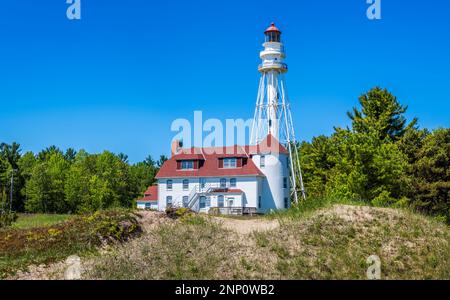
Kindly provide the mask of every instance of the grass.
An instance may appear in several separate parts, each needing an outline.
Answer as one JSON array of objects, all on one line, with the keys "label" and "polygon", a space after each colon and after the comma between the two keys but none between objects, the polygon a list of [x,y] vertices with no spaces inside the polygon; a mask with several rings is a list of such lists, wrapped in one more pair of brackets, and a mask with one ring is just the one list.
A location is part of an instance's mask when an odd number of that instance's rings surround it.
[{"label": "grass", "polygon": [[[72,255],[77,255],[81,256],[96,252],[99,246],[105,243],[117,241],[124,241],[139,232],[140,228],[134,215],[128,211],[122,210],[110,210],[87,215],[73,217],[63,223],[59,222],[47,226],[31,227],[31,224],[45,224],[38,221],[28,223],[22,228],[4,228],[0,230],[0,278],[4,278],[14,274],[19,270],[24,270],[30,265],[34,265],[47,264],[63,260]],[[57,218],[51,219],[56,222]]]},{"label": "grass", "polygon": [[[275,231],[257,234],[258,246],[269,250],[276,256],[273,265],[277,269],[276,276],[282,279],[366,279],[367,266],[366,261],[369,256],[376,255],[380,257],[382,262],[382,279],[450,279],[450,262],[449,231],[448,227],[429,218],[403,211],[365,207],[343,206],[337,206],[330,209],[325,209],[309,218],[302,220],[290,218]],[[260,263],[255,259],[254,264]]]},{"label": "grass", "polygon": [[18,219],[12,226],[14,228],[21,229],[25,229],[41,227],[45,227],[53,225],[67,221],[73,218],[75,216],[71,215],[45,214],[19,214]]},{"label": "grass", "polygon": [[256,214],[254,215],[217,215],[216,217],[225,219],[238,220],[246,221],[247,220],[262,220],[266,217],[263,215],[256,215]]},{"label": "grass", "polygon": [[100,279],[180,279],[188,278],[193,279],[216,278],[222,276],[216,272],[223,262],[225,257],[229,256],[232,252],[228,252],[229,248],[222,248],[222,245],[229,245],[228,235],[216,224],[211,223],[204,217],[195,215],[191,216],[185,216],[179,220],[159,227],[150,233],[132,241],[106,256],[99,259],[88,275],[89,278]]},{"label": "grass", "polygon": [[355,201],[343,199],[336,199],[328,198],[322,197],[324,198],[309,198],[306,200],[302,200],[296,205],[287,210],[281,210],[272,212],[264,216],[269,219],[283,219],[281,220],[290,219],[298,219],[305,218],[316,212],[321,209],[329,208],[336,204],[346,205],[361,206],[366,204],[361,201]]},{"label": "grass", "polygon": [[369,256],[376,255],[380,257],[382,262],[382,279],[450,279],[450,262],[449,227],[432,219],[401,210],[387,209],[360,206],[334,205],[330,200],[315,204],[310,204],[272,215],[280,220],[280,227],[269,231],[243,235],[224,229],[210,218],[195,216],[193,220],[187,218],[157,227],[142,237],[132,241],[97,261],[85,277],[95,279],[192,279],[196,280],[218,279],[365,279],[368,266],[365,262]]},{"label": "grass", "polygon": [[[275,229],[243,235],[220,226],[220,218],[191,214],[186,214],[174,219],[155,214],[149,216],[147,231],[138,237],[128,240],[137,230],[135,217],[128,212],[101,212],[89,216],[77,217],[50,226],[25,229],[12,228],[0,231],[0,275],[25,267],[31,263],[36,264],[58,261],[74,254],[95,253],[84,265],[87,269],[82,278],[89,279],[181,279],[187,280],[238,279],[365,279],[368,267],[367,258],[374,255],[380,256],[382,279],[450,279],[450,228],[445,224],[407,210],[368,207],[350,202],[320,199],[303,203],[289,210],[274,213],[257,220],[263,223],[278,220],[280,225]],[[98,256],[96,251],[105,239],[116,241],[128,241],[110,247],[108,252]],[[123,221],[128,221],[130,226],[123,226]]]}]

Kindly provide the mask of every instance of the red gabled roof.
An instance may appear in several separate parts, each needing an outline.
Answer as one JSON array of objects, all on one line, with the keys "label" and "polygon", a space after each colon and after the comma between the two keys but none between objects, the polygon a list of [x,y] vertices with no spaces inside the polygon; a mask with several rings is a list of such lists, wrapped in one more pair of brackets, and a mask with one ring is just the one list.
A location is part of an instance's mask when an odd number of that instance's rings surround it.
[{"label": "red gabled roof", "polygon": [[143,198],[137,201],[141,202],[153,202],[158,201],[158,186],[150,186],[144,194],[144,198]]},{"label": "red gabled roof", "polygon": [[289,154],[288,150],[281,144],[279,142],[277,138],[270,134],[259,144],[255,146],[246,146],[246,150],[248,154],[252,155],[257,154],[263,154],[274,153],[285,154]]},{"label": "red gabled roof", "polygon": [[[177,160],[204,160],[204,156],[201,154],[196,154],[182,153],[177,155]],[[192,153],[194,153],[193,151]]]},{"label": "red gabled roof", "polygon": [[220,154],[213,154],[211,155],[205,155],[205,161],[202,167],[198,169],[194,170],[177,170],[177,157],[176,155],[169,160],[164,163],[157,175],[156,178],[165,178],[188,177],[218,177],[241,176],[265,176],[256,166],[251,159],[248,159],[246,164],[240,168],[230,169],[219,168],[219,159],[224,156]]},{"label": "red gabled roof", "polygon": [[[179,154],[175,154],[172,158],[164,163],[156,177],[157,179],[166,178],[189,177],[219,177],[242,176],[265,176],[262,172],[253,162],[249,155],[275,153],[288,154],[286,148],[279,143],[271,134],[262,142],[256,146],[238,146],[224,147],[182,149]],[[178,170],[177,161],[192,157],[191,154],[198,155],[198,158],[204,160],[204,164],[199,169],[193,170]],[[219,168],[219,159],[227,157],[241,157],[248,158],[247,163],[240,167],[232,169]]]}]

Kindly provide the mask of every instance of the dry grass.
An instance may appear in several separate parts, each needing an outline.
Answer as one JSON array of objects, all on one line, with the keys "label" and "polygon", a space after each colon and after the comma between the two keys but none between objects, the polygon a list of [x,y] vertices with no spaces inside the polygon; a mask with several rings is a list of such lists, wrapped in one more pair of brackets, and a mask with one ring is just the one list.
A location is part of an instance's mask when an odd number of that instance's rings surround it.
[{"label": "dry grass", "polygon": [[[372,255],[378,255],[382,261],[382,279],[450,279],[450,264],[449,230],[447,226],[427,218],[404,211],[375,208],[338,205],[321,210],[306,217],[278,217],[279,226],[275,226],[268,220],[247,221],[243,220],[235,220],[238,224],[234,228],[232,218],[219,222],[214,218],[195,216],[188,217],[178,221],[157,221],[159,225],[147,227],[147,231],[143,236],[113,250],[109,253],[89,263],[84,278],[97,279],[366,279],[366,259]],[[253,222],[252,229],[262,229],[252,232],[235,230],[246,225],[241,222]],[[165,220],[159,215],[159,220]]]},{"label": "dry grass", "polygon": [[279,278],[288,279],[366,279],[366,259],[372,255],[380,256],[382,263],[382,279],[450,279],[450,258],[449,235],[448,227],[429,219],[403,211],[364,207],[342,206],[335,206],[331,209],[325,210],[302,222],[291,220],[284,223],[278,230],[267,233],[256,235],[260,245],[277,254],[277,260],[275,265]]},{"label": "dry grass", "polygon": [[14,276],[18,271],[27,270],[30,265],[38,266],[30,269],[39,270],[44,269],[43,265],[48,265],[63,260],[71,255],[86,255],[97,252],[98,247],[110,243],[126,241],[140,233],[141,229],[134,216],[131,212],[124,210],[109,210],[81,216],[74,217],[67,221],[49,226],[25,228],[6,228],[0,229],[0,278]]}]

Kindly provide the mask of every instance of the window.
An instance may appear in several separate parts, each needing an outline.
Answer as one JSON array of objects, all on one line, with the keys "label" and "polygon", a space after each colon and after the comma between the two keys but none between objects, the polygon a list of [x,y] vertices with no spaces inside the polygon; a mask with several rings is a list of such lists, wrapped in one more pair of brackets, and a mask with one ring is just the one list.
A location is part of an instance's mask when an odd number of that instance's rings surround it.
[{"label": "window", "polygon": [[166,206],[168,207],[172,206],[172,196],[167,196],[166,201]]},{"label": "window", "polygon": [[237,182],[236,178],[232,178],[231,180],[230,178],[230,187],[236,187],[237,186]]},{"label": "window", "polygon": [[151,203],[145,203],[145,208],[147,209],[151,209]]},{"label": "window", "polygon": [[284,198],[284,205],[287,210],[289,207],[289,199],[288,198]]},{"label": "window", "polygon": [[260,168],[265,168],[265,156],[261,156],[260,159]]},{"label": "window", "polygon": [[226,188],[227,186],[227,180],[225,178],[221,178],[223,179],[220,179],[220,188]]},{"label": "window", "polygon": [[288,179],[289,178],[285,177],[283,179],[283,188],[286,189],[288,188]]},{"label": "window", "polygon": [[206,184],[206,179],[205,178],[201,178],[200,180],[200,184],[202,189],[205,188]]},{"label": "window", "polygon": [[206,199],[206,207],[211,207],[211,199],[212,198],[208,197]]},{"label": "window", "polygon": [[187,196],[183,196],[183,207],[186,208],[189,206],[189,197]]},{"label": "window", "polygon": [[183,180],[183,190],[189,190],[189,181],[190,180],[187,179]]},{"label": "window", "polygon": [[173,188],[173,181],[171,180],[167,180],[167,190],[171,191]]},{"label": "window", "polygon": [[223,160],[223,168],[227,169],[236,168],[237,168],[237,159],[235,158],[227,158]]},{"label": "window", "polygon": [[232,208],[233,206],[234,208],[234,200],[236,199],[232,198],[228,198],[227,200],[228,204],[228,207]]},{"label": "window", "polygon": [[206,200],[207,200],[205,196],[201,196],[200,199],[200,209],[205,209],[206,207]]},{"label": "window", "polygon": [[263,197],[259,196],[258,201],[258,208],[261,209],[262,205],[262,198]]},{"label": "window", "polygon": [[218,196],[218,206],[219,208],[223,208],[224,206],[224,197],[225,196],[222,195]]},{"label": "window", "polygon": [[278,32],[269,32],[267,33],[266,34],[266,42],[280,42],[281,40],[281,34]]},{"label": "window", "polygon": [[182,161],[181,164],[181,169],[184,170],[190,170],[194,169],[194,161]]}]

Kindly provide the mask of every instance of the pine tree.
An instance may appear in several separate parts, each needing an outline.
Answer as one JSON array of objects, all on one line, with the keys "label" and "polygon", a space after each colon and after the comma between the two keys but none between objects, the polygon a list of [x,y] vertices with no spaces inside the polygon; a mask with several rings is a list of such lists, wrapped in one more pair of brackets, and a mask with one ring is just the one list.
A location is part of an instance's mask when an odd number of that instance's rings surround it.
[{"label": "pine tree", "polygon": [[352,128],[354,132],[361,133],[369,133],[371,130],[375,132],[380,140],[390,139],[392,141],[397,141],[404,135],[407,129],[415,126],[418,120],[414,119],[408,126],[404,114],[407,110],[407,106],[403,106],[398,102],[397,98],[386,89],[376,87],[360,97],[359,100],[361,106],[361,110],[354,107],[352,112],[348,112],[348,116],[352,121]]}]

